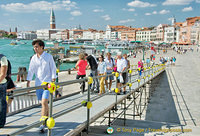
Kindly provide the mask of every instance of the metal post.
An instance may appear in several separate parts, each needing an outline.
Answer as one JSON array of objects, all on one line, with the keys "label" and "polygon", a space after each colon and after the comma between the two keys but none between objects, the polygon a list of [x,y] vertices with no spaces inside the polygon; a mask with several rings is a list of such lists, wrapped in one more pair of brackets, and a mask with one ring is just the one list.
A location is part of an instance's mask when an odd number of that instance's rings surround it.
[{"label": "metal post", "polygon": [[[53,93],[50,93],[50,97],[49,108],[49,120],[52,116],[53,106]],[[48,136],[52,136],[51,135],[52,130],[50,129],[48,129]]]},{"label": "metal post", "polygon": [[110,128],[111,120],[110,122],[111,111],[109,109],[109,118],[108,125]]},{"label": "metal post", "polygon": [[143,48],[143,62],[144,60],[144,46]]},{"label": "metal post", "polygon": [[[89,131],[89,127],[90,115],[90,110],[91,109],[87,108],[87,135]],[[90,100],[90,84],[88,84],[88,103]]]},{"label": "metal post", "polygon": [[[117,110],[117,93],[115,93],[116,98],[115,96],[116,99],[115,110],[116,112]],[[116,89],[118,86],[117,85],[117,78],[119,77],[116,77]],[[118,88],[118,89],[119,89],[120,88]]]},{"label": "metal post", "polygon": [[126,123],[126,99],[124,99],[124,127]]}]

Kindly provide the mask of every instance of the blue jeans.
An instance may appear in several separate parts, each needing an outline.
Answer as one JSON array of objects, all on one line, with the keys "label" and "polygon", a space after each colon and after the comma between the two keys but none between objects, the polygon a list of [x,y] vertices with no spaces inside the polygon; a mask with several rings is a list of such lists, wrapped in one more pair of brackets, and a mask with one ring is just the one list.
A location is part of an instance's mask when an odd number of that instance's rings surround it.
[{"label": "blue jeans", "polygon": [[[96,90],[99,91],[99,83],[98,78],[97,78],[93,80],[93,83],[91,89],[94,90],[96,86]],[[98,76],[98,74],[97,70],[93,70],[95,71],[91,70],[91,72],[93,76],[94,77]]]},{"label": "blue jeans", "polygon": [[4,84],[0,84],[0,128],[3,128],[6,122],[6,113],[7,109],[6,94],[7,85],[5,82]]}]

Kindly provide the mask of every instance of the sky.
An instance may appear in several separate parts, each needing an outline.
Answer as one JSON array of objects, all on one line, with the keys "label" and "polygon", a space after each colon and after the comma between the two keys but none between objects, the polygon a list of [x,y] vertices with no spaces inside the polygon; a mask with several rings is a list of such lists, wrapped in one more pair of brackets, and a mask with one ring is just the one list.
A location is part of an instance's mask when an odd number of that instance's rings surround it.
[{"label": "sky", "polygon": [[184,22],[187,17],[200,16],[200,0],[41,0],[0,0],[0,30],[4,30],[9,31],[10,27],[13,32],[15,27],[17,27],[19,31],[26,31],[42,29],[48,29],[50,26],[49,19],[50,21],[50,11],[52,7],[55,13],[56,21],[56,28],[61,29],[71,29],[79,26],[80,24],[83,29],[93,28],[99,30],[105,30],[107,25],[118,25],[131,26],[135,28],[156,26],[160,24],[172,24],[170,19],[174,16],[177,22]]}]

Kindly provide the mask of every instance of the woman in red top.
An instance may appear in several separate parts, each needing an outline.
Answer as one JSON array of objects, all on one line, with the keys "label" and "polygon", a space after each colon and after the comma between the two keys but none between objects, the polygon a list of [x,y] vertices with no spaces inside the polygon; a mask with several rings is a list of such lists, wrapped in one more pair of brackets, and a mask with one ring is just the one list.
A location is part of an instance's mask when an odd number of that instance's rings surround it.
[{"label": "woman in red top", "polygon": [[[75,68],[78,69],[77,75],[76,78],[77,79],[86,77],[86,70],[87,64],[88,66],[86,59],[85,61],[85,57],[83,53],[80,53],[79,56],[79,60],[76,64]],[[82,84],[81,82],[81,87],[80,87],[82,91],[82,94],[85,90],[85,82],[83,82]]]}]

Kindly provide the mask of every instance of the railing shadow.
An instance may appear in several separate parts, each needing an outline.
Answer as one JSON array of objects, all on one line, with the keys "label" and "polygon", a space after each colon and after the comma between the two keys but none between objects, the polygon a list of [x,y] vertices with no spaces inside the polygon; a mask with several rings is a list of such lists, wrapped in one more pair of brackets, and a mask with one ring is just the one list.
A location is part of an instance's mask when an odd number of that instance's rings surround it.
[{"label": "railing shadow", "polygon": [[[172,95],[172,91],[170,88],[170,87],[166,72],[164,72],[160,75],[159,79],[153,81],[151,86],[154,91],[153,91],[150,102],[147,107],[146,116],[145,115],[145,120],[152,121],[162,122],[166,122],[180,124],[179,116],[178,115],[174,100]],[[158,85],[157,87],[155,86]]]}]

